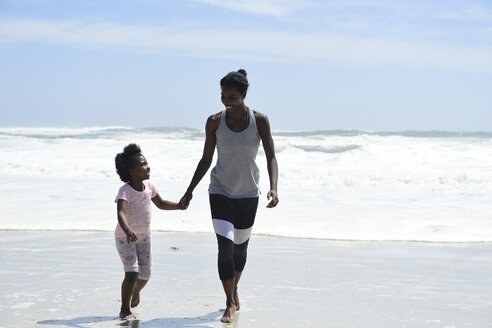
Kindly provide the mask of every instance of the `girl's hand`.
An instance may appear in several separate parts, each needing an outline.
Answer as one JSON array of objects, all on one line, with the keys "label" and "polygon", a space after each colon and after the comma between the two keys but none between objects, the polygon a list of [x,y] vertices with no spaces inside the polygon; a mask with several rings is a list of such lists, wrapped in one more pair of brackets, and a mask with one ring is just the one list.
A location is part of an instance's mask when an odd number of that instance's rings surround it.
[{"label": "girl's hand", "polygon": [[179,203],[179,208],[184,210],[188,208],[190,202],[193,197],[193,196],[191,192],[186,192],[181,199]]},{"label": "girl's hand", "polygon": [[276,190],[270,190],[267,195],[267,199],[269,200],[271,199],[270,203],[265,207],[270,208],[276,207],[279,202],[278,196]]},{"label": "girl's hand", "polygon": [[184,202],[180,201],[181,202],[177,203],[177,209],[180,210],[186,210],[188,206],[186,206],[185,207]]},{"label": "girl's hand", "polygon": [[136,242],[138,239],[137,235],[132,231],[131,230],[128,234],[127,232],[127,239],[128,243]]}]

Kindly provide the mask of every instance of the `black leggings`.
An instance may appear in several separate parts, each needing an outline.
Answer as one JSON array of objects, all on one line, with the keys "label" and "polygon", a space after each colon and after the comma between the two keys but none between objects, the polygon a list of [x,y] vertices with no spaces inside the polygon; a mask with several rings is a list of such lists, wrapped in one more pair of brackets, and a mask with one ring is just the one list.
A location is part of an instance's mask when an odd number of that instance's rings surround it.
[{"label": "black leggings", "polygon": [[216,233],[218,244],[218,268],[220,280],[224,281],[234,278],[236,272],[242,272],[245,266],[247,257],[247,251],[249,239],[245,242],[239,245],[234,244],[230,239],[221,236]]},{"label": "black leggings", "polygon": [[258,197],[237,199],[231,199],[223,195],[211,194],[210,199],[211,212],[218,243],[218,266],[219,276],[222,281],[234,278],[236,272],[242,272],[245,266],[247,255],[247,251],[249,240],[254,222],[258,203]]}]

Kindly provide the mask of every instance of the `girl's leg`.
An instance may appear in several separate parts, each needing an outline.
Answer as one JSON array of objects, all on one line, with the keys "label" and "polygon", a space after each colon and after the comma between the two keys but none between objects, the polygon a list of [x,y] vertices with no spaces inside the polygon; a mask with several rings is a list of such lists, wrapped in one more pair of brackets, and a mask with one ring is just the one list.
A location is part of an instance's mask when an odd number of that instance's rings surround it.
[{"label": "girl's leg", "polygon": [[132,296],[131,303],[132,308],[136,307],[140,302],[140,293],[147,283],[151,275],[151,261],[152,257],[151,252],[151,241],[150,234],[139,234],[139,240],[136,245],[138,261],[139,272],[138,276]]},{"label": "girl's leg", "polygon": [[124,236],[120,238],[116,238],[116,247],[122,261],[124,267],[125,273],[125,277],[121,285],[121,305],[120,318],[125,319],[132,314],[130,310],[130,302],[136,283],[138,275],[137,253],[135,243],[129,244]]},{"label": "girl's leg", "polygon": [[131,302],[131,307],[134,308],[139,305],[140,301],[140,292],[147,283],[148,281],[149,280],[137,279],[134,290],[132,295]]},{"label": "girl's leg", "polygon": [[122,301],[120,314],[120,318],[123,319],[132,314],[130,310],[130,300],[133,294],[137,279],[138,272],[125,272],[125,277],[122,283],[121,288],[121,301]]}]

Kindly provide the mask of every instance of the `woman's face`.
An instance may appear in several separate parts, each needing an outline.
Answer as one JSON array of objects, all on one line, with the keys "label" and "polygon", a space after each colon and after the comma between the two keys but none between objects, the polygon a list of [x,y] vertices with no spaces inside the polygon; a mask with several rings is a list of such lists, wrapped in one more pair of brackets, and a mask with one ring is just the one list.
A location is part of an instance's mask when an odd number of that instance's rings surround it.
[{"label": "woman's face", "polygon": [[227,110],[234,109],[236,109],[242,106],[246,93],[241,93],[237,88],[230,86],[224,86],[221,90],[221,100],[222,102],[225,106]]}]

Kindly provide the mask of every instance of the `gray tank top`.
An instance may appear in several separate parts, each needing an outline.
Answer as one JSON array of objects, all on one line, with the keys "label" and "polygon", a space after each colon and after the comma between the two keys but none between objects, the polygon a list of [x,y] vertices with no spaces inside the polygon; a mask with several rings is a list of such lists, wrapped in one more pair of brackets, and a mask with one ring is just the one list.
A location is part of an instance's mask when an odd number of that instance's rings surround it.
[{"label": "gray tank top", "polygon": [[240,132],[235,132],[229,129],[225,121],[226,111],[222,112],[219,125],[216,131],[216,144],[218,156],[216,165],[211,172],[211,181],[209,187],[209,194],[220,194],[230,198],[247,198],[258,197],[260,193],[259,186],[259,170],[255,162],[261,139],[257,128],[253,110],[249,109],[249,123],[246,129]]}]

